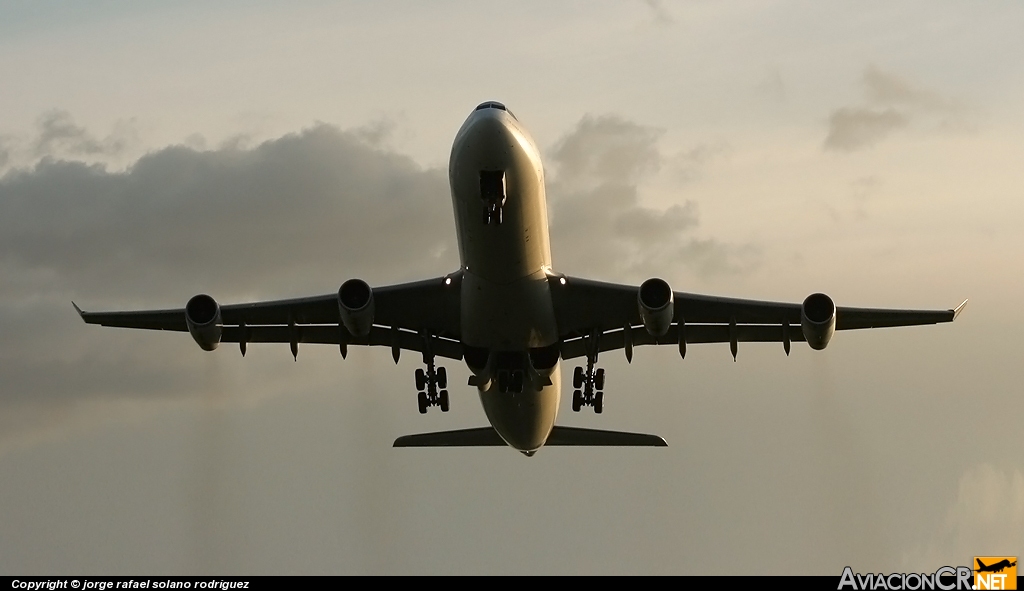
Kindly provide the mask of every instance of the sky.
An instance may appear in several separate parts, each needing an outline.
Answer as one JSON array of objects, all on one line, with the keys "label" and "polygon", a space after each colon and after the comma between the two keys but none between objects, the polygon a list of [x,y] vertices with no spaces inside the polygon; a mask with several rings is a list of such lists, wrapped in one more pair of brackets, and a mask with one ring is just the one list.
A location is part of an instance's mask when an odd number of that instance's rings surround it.
[{"label": "sky", "polygon": [[[1017,2],[528,2],[76,2],[0,0],[0,532],[0,574],[771,574],[916,571],[968,563],[974,555],[1024,555],[1024,398],[1020,352],[1024,203],[1024,8]],[[558,424],[660,434],[666,449],[543,449],[530,460],[510,449],[392,449],[394,438],[410,433],[482,426],[487,422],[472,387],[453,388],[451,413],[417,413],[411,354],[394,365],[389,351],[303,346],[296,362],[283,344],[202,352],[188,336],[85,326],[70,303],[92,310],[180,307],[199,292],[225,303],[329,293],[350,277],[381,285],[443,275],[459,267],[446,171],[453,136],[474,106],[487,99],[508,104],[536,140],[545,162],[555,271],[625,284],[659,276],[681,291],[796,302],[819,290],[841,305],[946,309],[971,299],[954,325],[839,332],[825,351],[742,343],[735,363],[723,345],[693,346],[682,361],[674,348],[638,348],[631,364],[614,352],[599,359],[608,374],[604,414],[573,413],[564,399]],[[466,383],[466,366],[449,362],[452,384]]]}]

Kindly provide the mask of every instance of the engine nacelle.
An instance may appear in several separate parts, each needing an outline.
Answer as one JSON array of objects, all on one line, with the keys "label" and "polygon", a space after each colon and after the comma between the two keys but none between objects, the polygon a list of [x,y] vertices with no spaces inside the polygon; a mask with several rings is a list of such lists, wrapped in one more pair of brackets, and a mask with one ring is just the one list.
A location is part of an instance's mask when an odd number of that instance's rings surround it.
[{"label": "engine nacelle", "polygon": [[653,336],[662,336],[666,334],[673,320],[674,314],[674,297],[672,289],[666,281],[656,278],[651,278],[642,283],[638,292],[638,304],[640,316],[647,332]]},{"label": "engine nacelle", "polygon": [[374,317],[374,306],[372,290],[366,282],[358,279],[350,279],[341,285],[338,294],[339,313],[343,324],[350,334],[361,337],[367,336],[372,328]]},{"label": "engine nacelle", "polygon": [[801,308],[801,327],[805,340],[812,349],[819,350],[825,349],[835,331],[836,319],[836,308],[832,298],[819,292],[806,297]]},{"label": "engine nacelle", "polygon": [[196,342],[203,350],[212,351],[218,347],[222,334],[221,317],[219,304],[210,296],[205,294],[200,294],[191,298],[185,306],[185,312],[186,324],[189,332]]}]

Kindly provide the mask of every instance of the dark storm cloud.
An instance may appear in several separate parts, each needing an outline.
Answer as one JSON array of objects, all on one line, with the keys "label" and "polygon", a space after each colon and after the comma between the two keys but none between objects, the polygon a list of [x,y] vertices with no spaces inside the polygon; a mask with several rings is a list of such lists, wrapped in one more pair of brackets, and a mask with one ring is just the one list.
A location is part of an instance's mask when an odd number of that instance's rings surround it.
[{"label": "dark storm cloud", "polygon": [[[548,190],[552,219],[552,247],[555,267],[574,274],[590,274],[619,281],[636,280],[654,274],[670,277],[688,269],[703,275],[725,272],[741,272],[752,268],[755,251],[749,247],[735,247],[710,239],[699,239],[692,235],[699,223],[696,204],[690,200],[661,209],[640,204],[639,185],[645,177],[658,171],[666,160],[657,145],[660,134],[657,130],[612,116],[597,117],[587,116],[549,152],[555,172]],[[699,146],[672,159],[672,163],[694,176],[698,167],[720,149],[716,147]]]}]

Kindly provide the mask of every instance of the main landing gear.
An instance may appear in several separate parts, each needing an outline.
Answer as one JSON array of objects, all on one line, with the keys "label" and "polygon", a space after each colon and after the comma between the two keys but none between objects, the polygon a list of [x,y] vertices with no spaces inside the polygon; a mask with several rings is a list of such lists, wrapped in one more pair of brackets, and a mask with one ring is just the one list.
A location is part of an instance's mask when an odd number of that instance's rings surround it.
[{"label": "main landing gear", "polygon": [[435,368],[433,357],[426,359],[427,369],[417,369],[415,373],[415,379],[418,392],[418,406],[420,414],[425,414],[430,406],[439,406],[442,412],[449,412],[449,395],[447,389],[447,379],[446,370],[443,366]]},{"label": "main landing gear", "polygon": [[603,368],[599,369],[594,369],[595,359],[591,357],[588,361],[586,370],[579,366],[575,367],[573,378],[573,385],[575,389],[573,393],[572,408],[573,412],[579,412],[582,406],[592,406],[595,413],[600,414],[603,410],[603,400],[605,380],[605,372]]}]

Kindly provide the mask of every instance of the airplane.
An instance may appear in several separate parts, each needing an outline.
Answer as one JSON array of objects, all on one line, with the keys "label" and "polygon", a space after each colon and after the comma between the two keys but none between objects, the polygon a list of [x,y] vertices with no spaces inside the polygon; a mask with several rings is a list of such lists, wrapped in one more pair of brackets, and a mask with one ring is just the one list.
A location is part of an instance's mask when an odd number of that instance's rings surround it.
[{"label": "airplane", "polygon": [[990,572],[997,573],[1002,571],[1007,568],[1016,566],[1017,562],[1015,561],[1012,562],[1008,559],[1004,559],[991,565],[985,565],[980,559],[976,559],[979,568],[974,571],[979,573],[984,572]]},{"label": "airplane", "polygon": [[343,282],[337,292],[311,297],[220,306],[209,294],[194,295],[182,309],[86,313],[72,302],[85,323],[114,327],[188,332],[203,350],[212,351],[221,343],[237,343],[244,357],[249,343],[288,343],[296,360],[300,344],[335,344],[344,358],[352,345],[391,347],[396,364],[403,350],[421,353],[424,367],[414,372],[420,414],[435,406],[445,413],[450,407],[446,369],[435,364],[438,357],[466,363],[470,371],[469,385],[476,387],[489,427],[399,436],[394,447],[509,446],[529,457],[543,446],[668,446],[664,439],[655,435],[555,426],[561,395],[561,361],[586,360],[572,371],[572,410],[602,413],[606,371],[597,367],[599,354],[622,349],[629,362],[635,346],[672,344],[684,358],[690,343],[729,343],[735,361],[739,342],[780,342],[789,356],[792,342],[804,341],[814,350],[825,349],[836,330],[933,324],[954,321],[967,301],[950,310],[899,310],[837,307],[829,296],[816,292],[798,304],[739,299],[675,292],[664,279],[651,278],[636,286],[607,283],[564,275],[553,270],[549,238],[544,173],[539,149],[515,115],[504,104],[490,100],[477,106],[457,132],[448,169],[461,263],[458,269],[444,276],[411,283],[373,287],[358,278]]}]

